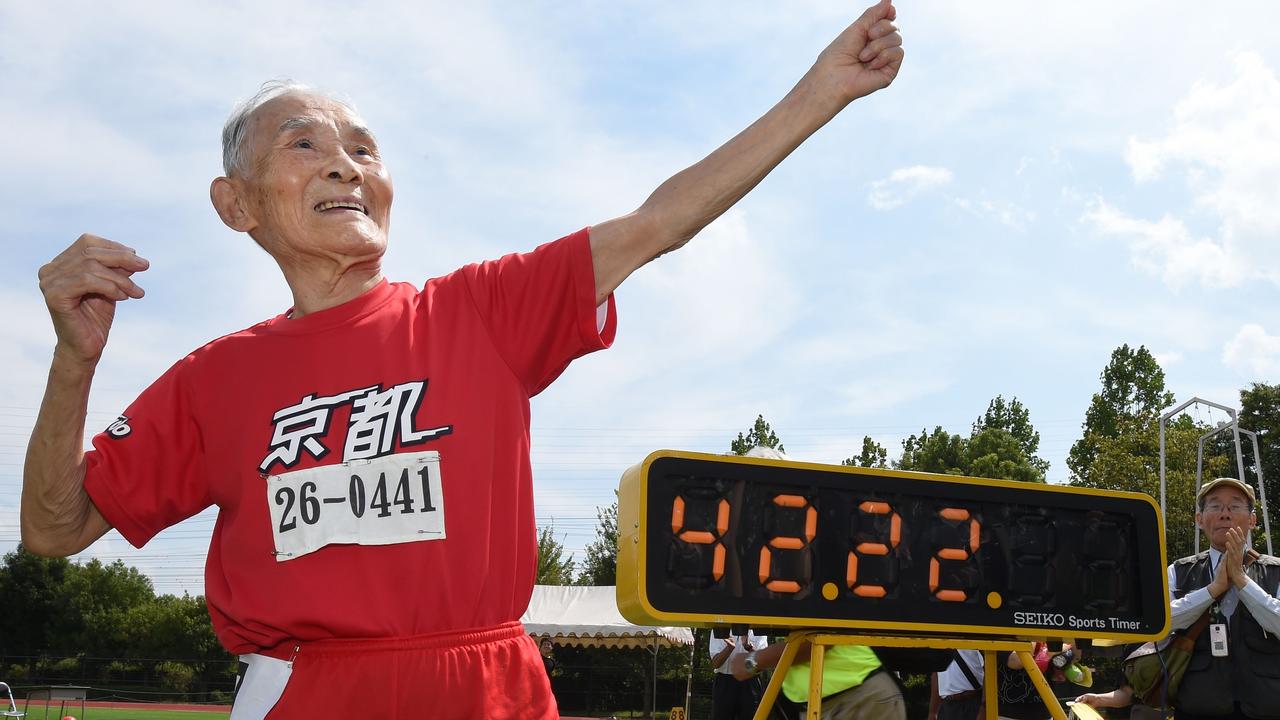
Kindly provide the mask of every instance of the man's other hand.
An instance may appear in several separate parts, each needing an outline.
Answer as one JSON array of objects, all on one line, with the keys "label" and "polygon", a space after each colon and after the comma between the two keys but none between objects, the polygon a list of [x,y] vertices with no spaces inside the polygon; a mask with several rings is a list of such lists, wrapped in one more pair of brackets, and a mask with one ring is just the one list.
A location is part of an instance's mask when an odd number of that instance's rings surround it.
[{"label": "man's other hand", "polygon": [[104,349],[114,316],[116,303],[131,298],[142,298],[145,292],[131,278],[134,273],[145,271],[150,263],[125,245],[90,234],[84,234],[39,271],[40,286],[52,319],[57,339],[55,354],[86,365],[95,365]]}]

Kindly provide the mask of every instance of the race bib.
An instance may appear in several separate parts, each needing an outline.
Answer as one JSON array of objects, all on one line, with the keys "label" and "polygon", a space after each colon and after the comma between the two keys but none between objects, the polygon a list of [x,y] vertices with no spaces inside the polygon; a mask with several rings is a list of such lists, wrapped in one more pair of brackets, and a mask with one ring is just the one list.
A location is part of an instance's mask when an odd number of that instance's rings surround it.
[{"label": "race bib", "polygon": [[277,561],[283,562],[312,552],[332,543],[379,545],[442,539],[446,536],[438,451],[396,454],[369,460],[358,460],[268,476],[266,485]]}]

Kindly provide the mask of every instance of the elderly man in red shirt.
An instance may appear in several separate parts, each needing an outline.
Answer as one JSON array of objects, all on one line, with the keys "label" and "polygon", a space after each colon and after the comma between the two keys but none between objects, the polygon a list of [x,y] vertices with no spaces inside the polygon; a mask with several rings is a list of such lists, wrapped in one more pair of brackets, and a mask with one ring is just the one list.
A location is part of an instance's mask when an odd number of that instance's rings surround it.
[{"label": "elderly man in red shirt", "polygon": [[57,337],[46,391],[23,469],[22,536],[27,549],[45,555],[75,555],[114,526],[135,546],[213,504],[220,508],[206,563],[206,594],[217,637],[245,663],[232,717],[418,717],[455,718],[552,718],[558,714],[536,647],[518,622],[533,589],[536,547],[529,449],[529,399],[553,381],[574,358],[611,344],[616,324],[612,293],[635,269],[686,242],[743,196],[804,140],[854,100],[891,84],[904,57],[891,1],[882,0],[841,33],[788,95],[756,122],[701,161],[665,181],[636,211],[576,232],[529,252],[469,266],[420,286],[387,281],[380,264],[387,245],[394,186],[374,135],[351,106],[299,85],[270,85],[232,115],[224,131],[224,175],[211,183],[211,200],[224,224],[249,235],[275,259],[293,295],[293,307],[248,329],[216,339],[178,361],[84,451],[81,441],[90,386],[119,302],[144,296],[134,278],[150,264],[126,244],[86,233],[40,271],[40,282]]}]

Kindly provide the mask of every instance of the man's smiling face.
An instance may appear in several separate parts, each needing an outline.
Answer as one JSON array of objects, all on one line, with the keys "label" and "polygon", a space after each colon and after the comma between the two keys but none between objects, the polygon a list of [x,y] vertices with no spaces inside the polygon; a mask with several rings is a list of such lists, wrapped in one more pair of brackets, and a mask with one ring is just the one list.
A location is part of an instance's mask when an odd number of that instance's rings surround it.
[{"label": "man's smiling face", "polygon": [[1221,551],[1225,546],[1228,529],[1234,527],[1239,528],[1247,532],[1256,526],[1257,518],[1253,513],[1249,498],[1237,488],[1229,485],[1224,485],[1214,489],[1204,496],[1200,511],[1196,515],[1197,526],[1206,534],[1213,548]]},{"label": "man's smiling face", "polygon": [[269,100],[253,113],[247,139],[249,164],[241,178],[242,196],[254,221],[249,233],[277,259],[314,255],[377,259],[386,251],[393,191],[391,179],[381,159],[375,139],[359,117],[341,103],[316,94],[294,92]]}]

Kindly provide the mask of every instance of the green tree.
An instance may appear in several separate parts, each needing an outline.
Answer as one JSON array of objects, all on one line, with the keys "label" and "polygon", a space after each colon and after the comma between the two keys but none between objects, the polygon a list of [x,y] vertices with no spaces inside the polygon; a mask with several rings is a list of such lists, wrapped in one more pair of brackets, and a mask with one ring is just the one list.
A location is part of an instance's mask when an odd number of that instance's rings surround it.
[{"label": "green tree", "polygon": [[555,539],[554,523],[540,528],[538,534],[538,557],[536,583],[540,585],[568,585],[573,584],[574,561],[571,555],[565,559],[563,545]]},{"label": "green tree", "polygon": [[779,438],[762,415],[758,415],[752,427],[745,435],[740,432],[735,440],[731,441],[730,450],[734,455],[745,455],[752,447],[763,446],[773,448],[785,453],[785,449]]},{"label": "green tree", "polygon": [[1006,429],[995,427],[987,427],[973,434],[964,446],[964,473],[969,476],[1030,482],[1044,482],[1045,463],[1026,453],[1024,443]]},{"label": "green tree", "polygon": [[1015,397],[1006,402],[1002,395],[998,395],[989,404],[987,411],[973,423],[972,437],[980,435],[984,430],[995,429],[1007,431],[1015,440],[1030,464],[1042,478],[1049,468],[1050,463],[1036,455],[1040,444],[1040,436],[1031,423],[1029,410]]},{"label": "green tree", "polygon": [[[1240,392],[1242,410],[1239,416],[1240,427],[1256,433],[1261,457],[1262,476],[1264,480],[1271,526],[1274,532],[1280,532],[1280,385],[1255,383]],[[1251,475],[1250,480],[1256,487],[1258,459],[1254,455],[1252,445],[1246,438],[1242,438],[1247,473]]]},{"label": "green tree", "polygon": [[118,649],[124,625],[124,618],[130,608],[151,602],[155,597],[151,581],[135,568],[125,565],[120,559],[108,565],[94,559],[86,563],[71,566],[65,576],[61,597],[67,605],[66,619],[59,627],[51,629],[55,639],[54,644],[69,652],[82,652],[89,655],[112,656]]},{"label": "green tree", "polygon": [[617,522],[618,504],[616,500],[609,508],[597,508],[598,525],[595,539],[586,549],[586,554],[577,585],[616,585],[617,565],[618,533]]},{"label": "green tree", "polygon": [[868,468],[888,468],[887,450],[869,436],[863,437],[861,452],[857,455],[842,461],[841,465]]},{"label": "green tree", "polygon": [[894,465],[896,469],[1033,482],[1044,482],[1044,473],[1023,450],[1023,444],[1006,429],[986,426],[967,438],[946,432],[940,425],[931,432],[923,430],[919,436],[913,434],[903,441],[903,454]]},{"label": "green tree", "polygon": [[[1160,494],[1159,476],[1160,466],[1158,417],[1141,420],[1133,418],[1122,419],[1115,436],[1099,438],[1091,463],[1070,483],[1075,486],[1146,493],[1158,501]],[[1195,512],[1196,460],[1198,439],[1209,429],[1185,414],[1170,421],[1166,428],[1166,503],[1165,514],[1167,555],[1172,560],[1192,554],[1195,544]],[[1231,458],[1224,454],[1210,454],[1207,446],[1203,469],[1207,478],[1230,473]]]},{"label": "green tree", "polygon": [[1104,440],[1110,438],[1117,438],[1123,429],[1158,418],[1163,410],[1174,402],[1173,394],[1165,390],[1164,372],[1145,346],[1133,350],[1126,344],[1112,352],[1110,361],[1100,375],[1102,390],[1094,395],[1085,416],[1082,436],[1072,447],[1066,460],[1073,479],[1088,480],[1086,475]]},{"label": "green tree", "polygon": [[151,673],[166,689],[183,692],[208,690],[210,686],[225,687],[228,670],[234,676],[234,660],[218,643],[213,631],[204,597],[164,595],[145,603],[131,607],[125,617],[125,638],[122,648],[116,656],[148,659]]},{"label": "green tree", "polygon": [[941,426],[936,426],[932,433],[923,429],[918,437],[914,434],[902,441],[903,451],[899,460],[894,463],[895,468],[902,470],[962,475],[966,466],[965,438],[959,435],[947,433]]},{"label": "green tree", "polygon": [[184,596],[162,595],[148,602],[132,606],[125,615],[124,622],[128,630],[123,655],[141,658],[220,661],[228,657],[216,640],[203,596]]},{"label": "green tree", "polygon": [[[1044,482],[1048,463],[1035,455],[1039,445],[1039,434],[1031,423],[1029,410],[1015,398],[1008,402],[1000,394],[989,403],[986,412],[973,423],[969,437],[950,433],[937,425],[932,432],[923,429],[919,435],[913,434],[904,440],[902,456],[893,464],[896,469],[1032,482]],[[868,452],[868,439],[864,439],[864,455]]]},{"label": "green tree", "polygon": [[67,606],[62,593],[66,575],[74,566],[64,558],[44,558],[28,552],[20,543],[15,550],[5,554],[0,572],[0,634],[0,654],[17,655],[34,655],[62,650],[51,645],[50,629],[67,624]]}]

